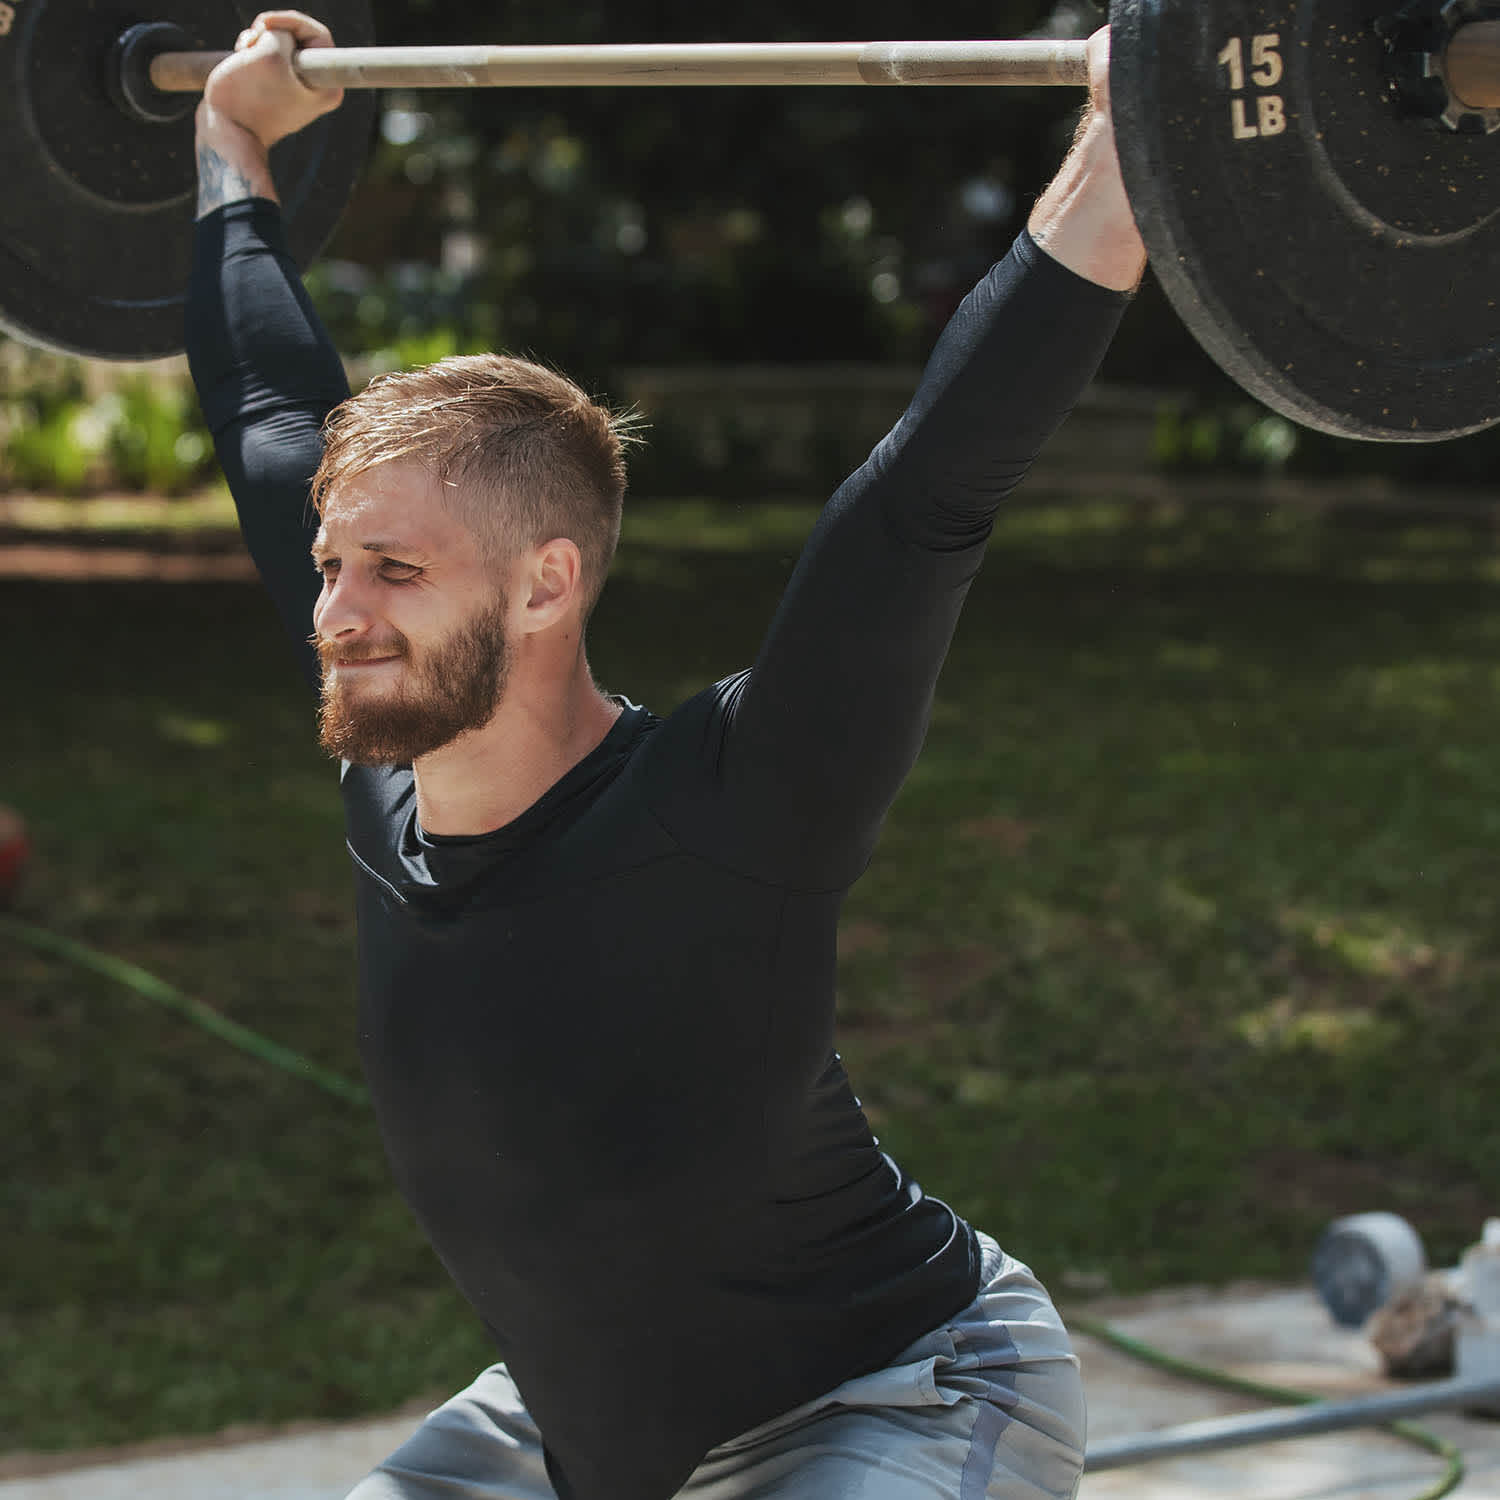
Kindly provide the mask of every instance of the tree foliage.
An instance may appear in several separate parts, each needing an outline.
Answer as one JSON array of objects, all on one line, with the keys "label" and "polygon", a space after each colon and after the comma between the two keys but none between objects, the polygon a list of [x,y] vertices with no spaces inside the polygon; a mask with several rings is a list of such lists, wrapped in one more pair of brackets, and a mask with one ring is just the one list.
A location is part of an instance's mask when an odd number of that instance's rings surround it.
[{"label": "tree foliage", "polygon": [[[528,349],[591,378],[627,365],[696,361],[809,361],[920,357],[968,287],[1007,246],[1066,147],[1081,102],[1075,91],[997,88],[612,89],[435,91],[388,98],[368,179],[333,253],[344,257],[446,270],[405,270],[413,331],[435,296],[463,341]],[[1094,25],[1086,0],[1068,0],[1054,11],[1037,0],[954,1],[924,10],[873,0],[858,8],[838,0],[768,0],[753,8],[626,0],[556,9],[384,0],[375,7],[382,43],[709,41],[1015,36]],[[403,300],[398,277],[350,300],[352,324],[362,304],[378,320]]]}]

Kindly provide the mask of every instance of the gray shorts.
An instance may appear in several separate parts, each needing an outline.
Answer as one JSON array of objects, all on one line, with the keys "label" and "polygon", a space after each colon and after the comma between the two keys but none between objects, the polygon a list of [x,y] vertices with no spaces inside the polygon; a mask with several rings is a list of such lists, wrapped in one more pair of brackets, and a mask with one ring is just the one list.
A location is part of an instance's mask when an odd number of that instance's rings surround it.
[{"label": "gray shorts", "polygon": [[[711,1450],[679,1492],[680,1500],[1070,1500],[1077,1488],[1084,1456],[1085,1410],[1078,1363],[1048,1295],[1029,1270],[984,1235],[981,1293],[959,1316],[915,1342],[883,1369],[852,1379],[822,1396]],[[351,1493],[348,1500],[557,1500],[544,1470],[541,1438],[504,1366],[497,1364],[427,1418],[415,1434]]]}]

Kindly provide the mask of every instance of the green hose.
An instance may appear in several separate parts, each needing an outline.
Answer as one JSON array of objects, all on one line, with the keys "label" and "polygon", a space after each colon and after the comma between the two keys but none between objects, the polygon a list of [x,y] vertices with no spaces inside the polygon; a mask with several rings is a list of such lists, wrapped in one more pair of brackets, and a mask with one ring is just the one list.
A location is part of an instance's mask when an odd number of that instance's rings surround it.
[{"label": "green hose", "polygon": [[318,1087],[345,1102],[363,1106],[369,1102],[365,1088],[226,1017],[141,968],[76,941],[8,916],[0,916],[0,933],[120,983],[145,998],[182,1015],[208,1033],[266,1063]]},{"label": "green hose", "polygon": [[[1172,1355],[1121,1332],[1104,1322],[1081,1315],[1066,1318],[1068,1328],[1100,1341],[1163,1372],[1258,1399],[1284,1405],[1307,1405],[1322,1398],[1301,1390],[1257,1381]],[[1451,1493],[1462,1481],[1466,1472],[1462,1454],[1454,1445],[1413,1422],[1403,1421],[1388,1424],[1383,1430],[1445,1460],[1445,1474],[1434,1484],[1413,1500],[1437,1500]]]},{"label": "green hose", "polygon": [[[118,982],[143,997],[175,1011],[209,1033],[264,1062],[316,1086],[346,1102],[365,1106],[369,1098],[363,1087],[225,1017],[139,967],[59,935],[0,914],[0,933]],[[1309,1404],[1321,1398],[1300,1390],[1253,1380],[1174,1356],[1091,1318],[1079,1316],[1067,1319],[1069,1327],[1167,1373],[1257,1399],[1285,1405]],[[1465,1474],[1463,1456],[1456,1447],[1419,1425],[1405,1421],[1389,1424],[1385,1430],[1445,1460],[1445,1476],[1413,1500],[1440,1500],[1458,1486]]]}]

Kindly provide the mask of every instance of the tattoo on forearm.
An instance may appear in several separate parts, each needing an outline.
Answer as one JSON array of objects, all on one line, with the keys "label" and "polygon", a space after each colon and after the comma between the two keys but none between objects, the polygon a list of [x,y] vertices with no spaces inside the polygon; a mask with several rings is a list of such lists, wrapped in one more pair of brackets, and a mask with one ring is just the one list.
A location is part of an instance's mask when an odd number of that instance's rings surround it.
[{"label": "tattoo on forearm", "polygon": [[228,162],[209,146],[199,143],[196,152],[198,183],[197,215],[201,217],[226,204],[264,195],[264,186],[242,168]]}]

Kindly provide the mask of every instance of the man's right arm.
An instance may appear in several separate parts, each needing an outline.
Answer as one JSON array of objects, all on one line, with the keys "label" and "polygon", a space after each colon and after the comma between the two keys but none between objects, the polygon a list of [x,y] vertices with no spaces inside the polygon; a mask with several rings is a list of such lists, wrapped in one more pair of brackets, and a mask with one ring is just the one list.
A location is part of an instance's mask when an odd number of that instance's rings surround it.
[{"label": "man's right arm", "polygon": [[252,556],[298,649],[303,673],[314,686],[318,679],[316,654],[308,643],[313,603],[320,588],[307,553],[317,522],[308,503],[309,482],[321,456],[321,427],[329,411],[349,393],[341,363],[308,298],[285,242],[268,156],[270,142],[330,108],[330,95],[274,97],[285,79],[264,79],[286,56],[271,28],[246,33],[224,76],[212,78],[197,116],[199,215],[187,308],[187,345],[193,376]]}]

